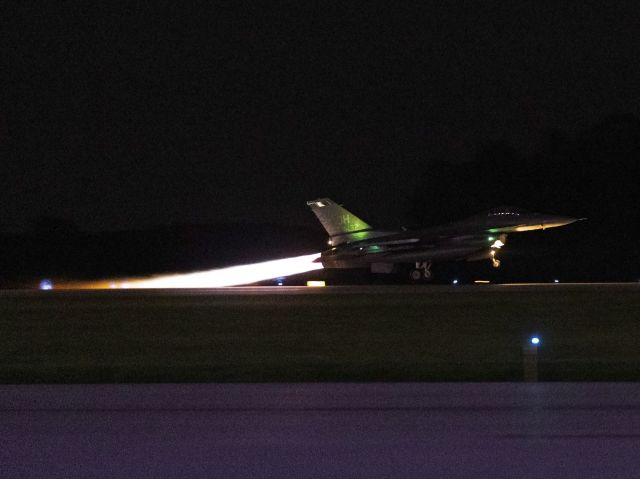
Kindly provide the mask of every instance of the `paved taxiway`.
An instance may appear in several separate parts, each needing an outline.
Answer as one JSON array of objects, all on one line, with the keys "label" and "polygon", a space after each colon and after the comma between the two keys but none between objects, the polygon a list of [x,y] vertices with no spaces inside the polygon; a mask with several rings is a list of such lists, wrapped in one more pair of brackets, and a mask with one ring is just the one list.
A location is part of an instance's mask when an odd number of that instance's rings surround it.
[{"label": "paved taxiway", "polygon": [[640,383],[554,383],[520,384],[501,383],[379,384],[323,384],[151,385],[44,385],[0,386],[0,476],[4,478],[122,477],[261,478],[306,477],[418,478],[429,477],[554,478],[637,477],[640,466]]}]

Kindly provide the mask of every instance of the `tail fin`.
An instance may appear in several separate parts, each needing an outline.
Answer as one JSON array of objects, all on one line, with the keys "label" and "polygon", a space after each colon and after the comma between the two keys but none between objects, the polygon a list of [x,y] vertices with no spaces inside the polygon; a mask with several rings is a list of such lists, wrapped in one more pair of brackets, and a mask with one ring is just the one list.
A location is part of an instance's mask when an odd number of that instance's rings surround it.
[{"label": "tail fin", "polygon": [[335,245],[342,243],[369,238],[373,231],[371,226],[338,204],[326,197],[306,202],[310,207],[330,236],[330,244]]}]

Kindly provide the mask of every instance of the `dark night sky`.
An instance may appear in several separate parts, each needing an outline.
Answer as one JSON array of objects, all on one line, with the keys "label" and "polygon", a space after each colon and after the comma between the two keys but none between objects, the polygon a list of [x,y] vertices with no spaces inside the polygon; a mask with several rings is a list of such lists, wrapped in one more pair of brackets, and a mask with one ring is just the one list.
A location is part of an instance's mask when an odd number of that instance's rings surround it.
[{"label": "dark night sky", "polygon": [[519,2],[429,3],[420,7],[359,7],[319,2],[312,8],[295,1],[261,8],[216,5],[210,2],[142,7],[126,4],[120,8],[109,2],[88,6],[79,2],[20,2],[1,11],[0,148],[2,167],[0,190],[0,229],[23,227],[39,215],[63,216],[91,230],[139,227],[176,222],[259,221],[312,224],[314,220],[303,202],[318,196],[332,196],[373,222],[396,222],[430,158],[469,159],[478,141],[507,140],[524,156],[534,149],[541,133],[553,127],[572,133],[613,112],[639,114],[640,82],[640,8],[637,1],[548,3]]}]

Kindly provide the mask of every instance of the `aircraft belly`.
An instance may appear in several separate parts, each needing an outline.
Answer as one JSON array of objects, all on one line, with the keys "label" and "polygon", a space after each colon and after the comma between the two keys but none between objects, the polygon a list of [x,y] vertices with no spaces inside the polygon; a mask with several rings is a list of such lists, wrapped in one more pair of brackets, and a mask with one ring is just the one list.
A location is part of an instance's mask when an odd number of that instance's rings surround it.
[{"label": "aircraft belly", "polygon": [[427,249],[393,253],[385,256],[386,261],[401,262],[410,262],[430,260],[435,261],[442,261],[462,259],[468,255],[476,253],[481,249],[476,246],[469,246],[465,247],[454,247]]},{"label": "aircraft belly", "polygon": [[384,251],[373,253],[366,253],[358,251],[346,252],[342,254],[333,252],[333,254],[325,256],[321,259],[322,263],[325,268],[354,268],[367,267],[373,263],[410,263],[420,261],[443,261],[463,259],[471,255],[475,255],[487,248],[476,245],[468,245],[466,246],[458,246],[406,249],[390,251]]}]

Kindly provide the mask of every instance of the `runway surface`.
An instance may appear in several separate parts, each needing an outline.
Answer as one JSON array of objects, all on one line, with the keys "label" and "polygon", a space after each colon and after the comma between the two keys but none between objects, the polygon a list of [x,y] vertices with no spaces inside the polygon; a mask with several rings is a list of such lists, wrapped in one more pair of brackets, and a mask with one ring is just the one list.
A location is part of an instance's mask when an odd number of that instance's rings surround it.
[{"label": "runway surface", "polygon": [[348,384],[317,384],[80,385],[0,386],[0,476],[4,478],[132,477],[251,478],[321,477],[378,478],[470,477],[513,478],[637,478],[640,465],[640,383],[524,383]]},{"label": "runway surface", "polygon": [[187,296],[241,296],[304,295],[318,295],[363,294],[367,295],[386,294],[398,294],[423,295],[449,293],[479,293],[524,292],[536,293],[543,292],[552,292],[590,291],[594,292],[613,291],[640,291],[640,280],[636,282],[580,283],[523,283],[442,285],[434,284],[410,285],[356,285],[316,287],[300,286],[237,286],[204,288],[150,289],[66,289],[45,291],[24,289],[20,290],[0,290],[0,298],[27,297],[46,297],[51,295],[113,297],[111,298],[140,296],[155,297],[170,296],[174,297]]}]

